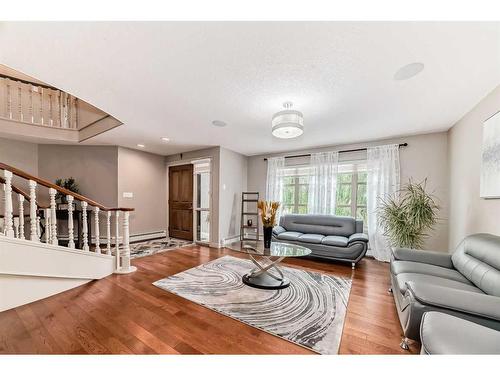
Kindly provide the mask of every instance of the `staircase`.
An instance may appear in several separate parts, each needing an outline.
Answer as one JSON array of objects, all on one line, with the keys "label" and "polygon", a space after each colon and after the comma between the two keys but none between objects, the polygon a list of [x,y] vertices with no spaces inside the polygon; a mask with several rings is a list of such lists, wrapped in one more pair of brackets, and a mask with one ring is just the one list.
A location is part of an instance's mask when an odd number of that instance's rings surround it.
[{"label": "staircase", "polygon": [[[84,196],[72,192],[6,164],[0,163],[0,184],[3,188],[0,221],[0,311],[16,307],[75,287],[96,279],[100,279],[113,273],[129,273],[135,271],[135,267],[130,265],[129,229],[129,216],[133,208],[114,208],[106,207]],[[67,246],[60,246],[58,228],[63,225],[56,217],[56,193],[66,195],[67,203]],[[73,210],[78,206],[82,209],[82,241],[75,241]],[[48,204],[44,205],[39,201],[44,191],[48,197]],[[88,233],[89,224],[93,225],[94,241],[90,240]],[[104,218],[105,236],[100,236],[101,218]],[[29,187],[29,194],[22,190],[23,184]],[[77,248],[77,242],[82,242],[81,248]],[[114,235],[112,238],[112,220],[114,229]],[[120,238],[120,227],[123,233]]]}]

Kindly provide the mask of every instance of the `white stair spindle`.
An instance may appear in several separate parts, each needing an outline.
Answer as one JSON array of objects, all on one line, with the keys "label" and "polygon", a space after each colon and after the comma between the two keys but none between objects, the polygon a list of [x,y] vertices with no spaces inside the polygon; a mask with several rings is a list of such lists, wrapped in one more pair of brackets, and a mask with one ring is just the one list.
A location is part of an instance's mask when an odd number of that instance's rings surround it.
[{"label": "white stair spindle", "polygon": [[51,235],[51,213],[50,208],[46,208],[44,213],[45,221],[45,241],[46,243],[50,243]]},{"label": "white stair spindle", "polygon": [[30,199],[30,239],[33,241],[39,241],[38,226],[37,210],[36,195],[36,189],[37,183],[32,180],[29,181]]},{"label": "white stair spindle", "polygon": [[89,251],[88,238],[88,232],[87,213],[87,209],[88,203],[83,201],[82,203],[81,201],[82,215],[82,228],[83,246],[83,250],[85,251]]},{"label": "white stair spindle", "polygon": [[24,203],[25,197],[21,194],[18,195],[19,199],[19,231],[18,238],[23,239],[25,239],[24,226]]},{"label": "white stair spindle", "polygon": [[116,269],[117,271],[121,268],[120,263],[120,259],[119,240],[119,219],[120,213],[117,209],[117,211],[115,211],[115,247],[116,265]]},{"label": "white stair spindle", "polygon": [[100,241],[99,222],[99,211],[100,211],[99,207],[95,207],[94,210],[94,214],[95,234],[95,252],[97,253],[101,253],[100,245]]},{"label": "white stair spindle", "polygon": [[76,248],[75,247],[74,238],[74,233],[73,212],[73,205],[74,197],[70,195],[67,195],[68,209],[68,247],[72,249]]},{"label": "white stair spindle", "polygon": [[50,205],[51,229],[50,243],[53,245],[58,245],[57,232],[57,227],[56,208],[56,204],[55,197],[57,193],[56,189],[51,188],[49,189]]},{"label": "white stair spindle", "polygon": [[16,216],[14,217],[13,218],[14,236],[15,238],[19,238],[19,218],[20,217]]},{"label": "white stair spindle", "polygon": [[5,201],[4,208],[4,232],[7,237],[14,237],[13,222],[13,214],[12,191],[12,179],[13,175],[11,171],[4,170],[4,177],[5,181],[4,188],[4,197]]},{"label": "white stair spindle", "polygon": [[111,254],[111,211],[107,211],[106,214],[106,220],[107,236],[106,254]]},{"label": "white stair spindle", "polygon": [[41,231],[40,216],[36,216],[36,233],[37,239],[36,237],[35,241],[40,241],[41,237]]}]

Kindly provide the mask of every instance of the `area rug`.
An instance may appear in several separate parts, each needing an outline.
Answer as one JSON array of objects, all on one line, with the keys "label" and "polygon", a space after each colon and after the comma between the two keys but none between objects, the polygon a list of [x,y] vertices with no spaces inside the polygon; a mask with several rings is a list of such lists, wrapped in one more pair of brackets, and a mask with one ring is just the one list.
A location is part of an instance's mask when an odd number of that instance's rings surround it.
[{"label": "area rug", "polygon": [[245,285],[240,278],[254,267],[250,261],[229,256],[224,256],[213,261],[157,281],[153,285],[252,326],[322,354],[337,354],[341,339],[347,304],[351,286],[351,279],[329,275],[288,267],[280,267],[290,282],[290,287],[279,290],[262,290]]},{"label": "area rug", "polygon": [[163,238],[145,241],[130,244],[130,255],[131,259],[147,256],[166,251],[193,244],[191,241],[188,241],[166,237]]}]

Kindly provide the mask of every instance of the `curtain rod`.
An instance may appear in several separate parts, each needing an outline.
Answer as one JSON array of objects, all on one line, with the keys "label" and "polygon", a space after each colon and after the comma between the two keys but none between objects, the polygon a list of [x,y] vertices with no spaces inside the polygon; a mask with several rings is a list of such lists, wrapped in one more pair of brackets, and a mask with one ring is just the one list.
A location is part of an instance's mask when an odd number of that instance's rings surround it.
[{"label": "curtain rod", "polygon": [[[361,151],[365,151],[368,149],[366,148],[357,148],[359,149],[342,150],[338,152],[341,153],[354,152]],[[285,156],[285,159],[295,158],[302,157],[307,157],[311,156],[310,152],[309,154],[303,154],[297,155]],[[404,143],[399,144],[399,147],[405,147],[409,145],[406,142]],[[268,159],[269,158],[264,158],[264,161],[267,161]]]}]

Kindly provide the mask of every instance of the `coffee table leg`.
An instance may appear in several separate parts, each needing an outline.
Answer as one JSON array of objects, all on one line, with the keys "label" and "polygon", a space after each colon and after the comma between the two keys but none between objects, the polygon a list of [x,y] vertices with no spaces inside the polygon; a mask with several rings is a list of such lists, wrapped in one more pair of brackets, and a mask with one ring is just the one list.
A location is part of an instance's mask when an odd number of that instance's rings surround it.
[{"label": "coffee table leg", "polygon": [[[243,282],[247,285],[258,288],[265,289],[281,289],[289,286],[289,280],[285,278],[281,270],[277,265],[280,262],[284,259],[284,257],[280,257],[273,260],[271,257],[259,257],[258,259],[250,255],[250,260],[257,266],[251,272],[243,276]],[[275,270],[278,275],[272,274],[271,269]],[[268,260],[267,265],[261,260],[264,259]]]}]

